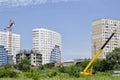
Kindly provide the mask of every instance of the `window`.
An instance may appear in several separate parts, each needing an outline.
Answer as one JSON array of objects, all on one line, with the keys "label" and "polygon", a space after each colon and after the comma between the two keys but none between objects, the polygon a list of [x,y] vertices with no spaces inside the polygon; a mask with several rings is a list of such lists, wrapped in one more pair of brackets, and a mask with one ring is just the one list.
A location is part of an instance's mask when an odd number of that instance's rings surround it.
[{"label": "window", "polygon": [[115,22],[114,26],[117,26]]},{"label": "window", "polygon": [[105,26],[105,28],[108,28],[108,26]]},{"label": "window", "polygon": [[109,48],[109,46],[105,46],[108,48]]}]

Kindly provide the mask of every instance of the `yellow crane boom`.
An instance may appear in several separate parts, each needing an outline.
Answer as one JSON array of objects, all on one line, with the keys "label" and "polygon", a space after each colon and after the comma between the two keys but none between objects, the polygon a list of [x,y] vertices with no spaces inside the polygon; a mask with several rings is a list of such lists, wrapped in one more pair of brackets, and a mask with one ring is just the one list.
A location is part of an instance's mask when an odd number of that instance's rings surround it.
[{"label": "yellow crane boom", "polygon": [[112,33],[111,35],[101,48],[98,50],[91,60],[87,65],[83,71],[84,72],[80,72],[81,74],[88,75],[92,75],[92,71],[88,71],[88,70],[96,59],[102,52],[102,51],[106,45],[114,35],[116,33]]}]

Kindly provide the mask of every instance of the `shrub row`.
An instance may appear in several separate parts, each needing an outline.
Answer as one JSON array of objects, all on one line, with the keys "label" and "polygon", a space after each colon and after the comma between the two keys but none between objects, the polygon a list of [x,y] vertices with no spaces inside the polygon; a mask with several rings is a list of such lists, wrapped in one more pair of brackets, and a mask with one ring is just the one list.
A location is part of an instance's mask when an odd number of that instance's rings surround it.
[{"label": "shrub row", "polygon": [[7,70],[3,70],[5,69],[1,70],[0,71],[0,78],[8,77],[13,78],[19,77],[18,76],[18,75],[15,71]]}]

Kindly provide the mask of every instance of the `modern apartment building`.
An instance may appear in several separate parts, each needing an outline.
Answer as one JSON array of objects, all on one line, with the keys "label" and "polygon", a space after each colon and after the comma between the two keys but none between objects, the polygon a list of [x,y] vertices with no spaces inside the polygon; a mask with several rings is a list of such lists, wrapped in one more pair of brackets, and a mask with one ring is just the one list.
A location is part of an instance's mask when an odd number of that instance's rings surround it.
[{"label": "modern apartment building", "polygon": [[18,63],[22,60],[20,59],[27,58],[29,60],[30,60],[31,65],[34,66],[38,66],[42,64],[42,54],[41,54],[38,52],[34,51],[30,50],[32,51],[28,51],[22,50],[24,51],[20,51],[17,55],[16,53],[16,63]]},{"label": "modern apartment building", "polygon": [[[12,52],[11,50],[13,57],[13,62],[16,63],[16,58],[15,58],[17,53],[20,51],[20,35],[18,34],[13,34],[12,32],[12,37],[11,44]],[[6,49],[8,52],[10,44],[9,43],[9,32],[0,32],[0,45],[3,45]],[[8,53],[9,55],[9,52]]]},{"label": "modern apartment building", "polygon": [[61,61],[61,35],[58,33],[54,31],[42,28],[35,28],[37,29],[33,29],[32,32],[32,50],[35,51],[39,51],[40,53],[41,55],[42,53],[42,64],[50,63],[59,62]]},{"label": "modern apartment building", "polygon": [[118,47],[120,47],[120,20],[115,20],[107,18],[102,18],[100,19],[94,20],[92,23],[92,56],[94,56],[96,51],[101,48],[101,47],[106,41],[110,36],[112,33],[116,31],[117,34],[115,34],[103,50],[102,54],[100,54],[98,58],[106,58],[106,56],[109,52],[113,52],[111,51]]},{"label": "modern apartment building", "polygon": [[5,46],[1,46],[0,44],[0,65],[4,65],[8,63],[8,51],[3,47]]}]

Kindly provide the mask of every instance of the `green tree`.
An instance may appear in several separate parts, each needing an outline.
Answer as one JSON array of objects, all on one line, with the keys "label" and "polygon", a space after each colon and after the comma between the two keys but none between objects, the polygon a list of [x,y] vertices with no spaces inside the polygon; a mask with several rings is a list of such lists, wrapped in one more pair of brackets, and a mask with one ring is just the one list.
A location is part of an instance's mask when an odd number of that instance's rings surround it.
[{"label": "green tree", "polygon": [[23,71],[24,72],[31,70],[30,69],[30,62],[27,58],[23,58],[20,62],[21,63],[17,63],[19,64],[17,65],[19,70]]},{"label": "green tree", "polygon": [[106,60],[107,64],[106,62],[108,69],[109,70],[116,69],[120,69],[120,48],[117,48],[115,49],[110,53],[106,56]]},{"label": "green tree", "polygon": [[102,71],[103,72],[107,70],[107,64],[105,59],[99,59],[95,60],[95,62],[93,64],[93,69],[96,71]]},{"label": "green tree", "polygon": [[96,71],[101,71],[101,65],[102,59],[98,59],[94,61],[96,62],[93,63],[93,69]]},{"label": "green tree", "polygon": [[90,60],[87,59],[83,61],[80,63],[81,68],[84,69],[86,67]]}]

